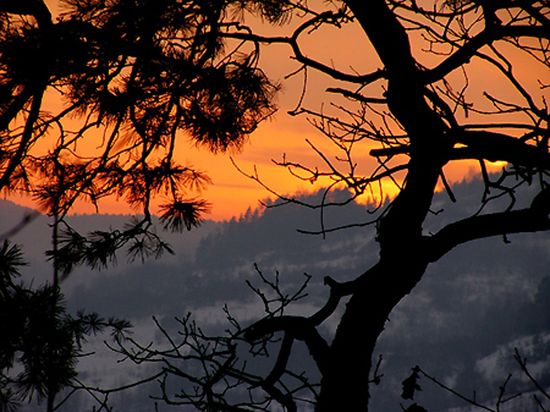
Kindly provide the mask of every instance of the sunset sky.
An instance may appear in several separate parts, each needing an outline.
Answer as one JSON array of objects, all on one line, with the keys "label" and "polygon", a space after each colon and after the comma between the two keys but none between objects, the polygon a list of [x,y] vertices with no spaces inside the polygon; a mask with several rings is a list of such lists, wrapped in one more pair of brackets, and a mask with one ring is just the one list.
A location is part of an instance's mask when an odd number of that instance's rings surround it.
[{"label": "sunset sky", "polygon": [[[25,412],[43,410],[45,393],[49,407],[61,411],[109,409],[140,411],[175,406],[205,408],[278,408],[305,410],[406,410],[429,405],[429,410],[467,412],[473,404],[520,411],[539,401],[541,385],[550,383],[550,231],[548,227],[548,109],[550,105],[549,39],[538,32],[548,22],[514,1],[501,10],[478,0],[295,0],[311,25],[298,18],[272,26],[245,12],[236,25],[231,10],[219,12],[218,6],[276,7],[281,0],[178,1],[132,0],[34,0],[40,3],[33,15],[16,15],[15,32],[7,31],[12,17],[1,19],[0,76],[8,86],[0,91],[3,131],[0,149],[0,233],[6,270],[0,276],[0,297],[29,328],[13,328],[13,357],[0,370],[0,410],[13,391]],[[27,359],[43,358],[49,347],[66,349],[63,357],[37,369],[49,379],[43,392],[18,392],[28,372]],[[271,85],[252,67],[256,62],[272,83],[281,86],[275,98],[277,110],[257,126],[240,147],[231,147],[270,108]],[[302,207],[326,201],[318,192],[334,188],[337,208]],[[409,36],[412,57],[388,13],[395,13]],[[92,8],[63,19],[61,2]],[[110,326],[127,319],[133,326],[128,340]],[[252,45],[248,33],[289,43]],[[422,392],[408,398],[402,389],[421,379]],[[362,22],[384,59],[385,67],[356,19]],[[351,8],[336,16],[322,11],[344,4]],[[119,348],[95,330],[105,325]],[[313,68],[321,67],[351,82],[339,81]],[[66,325],[86,328],[83,340]],[[354,201],[344,202],[344,182],[349,189]],[[228,43],[217,47],[218,29]],[[42,334],[45,318],[53,333]],[[280,199],[284,207],[263,207]],[[73,375],[68,362],[79,363]],[[51,9],[54,25],[43,3]]]},{"label": "sunset sky", "polygon": [[[261,65],[272,79],[282,82],[282,89],[278,96],[279,110],[275,116],[261,124],[241,150],[218,154],[209,153],[207,149],[194,146],[182,135],[178,157],[181,163],[194,165],[198,169],[206,172],[214,182],[202,195],[212,204],[210,219],[221,220],[238,216],[248,209],[258,207],[258,200],[272,197],[263,187],[240,173],[232,163],[231,158],[246,173],[253,174],[255,169],[263,181],[276,192],[284,194],[316,190],[328,182],[319,181],[314,185],[295,178],[284,169],[273,164],[272,159],[280,160],[284,154],[287,160],[311,166],[323,164],[305,140],[310,141],[332,160],[337,156],[332,144],[309,124],[305,115],[293,117],[286,113],[297,105],[302,93],[303,76],[301,72],[287,81],[284,77],[300,67],[289,58],[289,49],[283,46],[264,47]],[[306,54],[343,71],[365,73],[381,67],[364,34],[357,25],[353,24],[341,29],[323,29],[302,38],[302,47]],[[474,63],[467,66],[469,79],[469,100],[474,101],[482,99],[482,92],[487,91],[502,98],[511,98],[512,89],[498,81],[494,82],[494,72],[486,65]],[[346,103],[340,98],[324,91],[328,85],[343,87],[346,85],[328,81],[327,77],[309,70],[308,75],[308,84],[303,106],[315,110],[323,110],[332,103]],[[527,85],[534,90],[539,89],[537,80],[548,81],[550,77],[543,66],[527,61],[526,56],[515,51],[516,62]],[[460,181],[477,173],[478,168],[474,162],[464,162],[448,166],[446,172],[450,182]],[[363,173],[368,173],[375,163],[368,155],[370,144],[366,143],[355,148],[355,159]],[[127,205],[114,199],[106,199],[101,204],[101,213],[133,213]],[[435,65],[439,59],[422,51],[422,43],[413,43],[415,57],[424,65],[428,67]],[[379,81],[364,90],[371,96],[381,96],[385,82]],[[75,213],[93,213],[95,209],[91,205],[79,204]],[[391,182],[385,182],[385,195],[392,195],[397,190]],[[289,30],[285,27],[276,29],[261,25],[260,32],[270,34],[277,30]],[[47,1],[54,12],[58,10],[58,0]],[[23,199],[14,199],[31,207],[32,201]],[[464,82],[458,72],[455,76],[458,83]],[[494,168],[503,167],[497,164]]]}]

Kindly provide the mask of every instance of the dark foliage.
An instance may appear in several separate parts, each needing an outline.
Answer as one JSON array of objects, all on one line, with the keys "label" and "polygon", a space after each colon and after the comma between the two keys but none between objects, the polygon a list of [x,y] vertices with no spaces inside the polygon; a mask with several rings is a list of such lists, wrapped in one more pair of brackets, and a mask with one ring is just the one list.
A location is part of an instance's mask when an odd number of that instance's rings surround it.
[{"label": "dark foliage", "polygon": [[103,319],[95,314],[80,313],[76,316],[70,315],[66,310],[62,295],[57,287],[47,285],[36,289],[29,288],[15,281],[20,266],[24,264],[21,252],[17,246],[5,241],[0,252],[1,277],[0,284],[0,335],[0,410],[8,411],[15,410],[19,404],[36,396],[43,399],[56,394],[69,384],[76,375],[75,369],[80,352],[81,344],[88,336],[109,328],[118,336],[131,326],[128,322],[115,319]]},{"label": "dark foliage", "polygon": [[419,377],[419,368],[415,367],[412,371],[411,375],[405,379],[402,383],[402,392],[401,397],[406,400],[413,400],[415,395],[415,391],[421,391],[422,389],[418,383]]},{"label": "dark foliage", "polygon": [[[258,66],[258,49],[228,43],[221,35],[230,28],[224,20],[228,14],[236,15],[246,9],[258,10],[271,20],[280,18],[289,6],[284,2],[237,1],[99,0],[61,2],[62,14],[54,21],[41,0],[22,8],[11,1],[0,3],[0,13],[4,24],[0,33],[0,192],[17,192],[32,195],[55,220],[54,231],[61,230],[66,215],[80,198],[96,205],[106,196],[116,196],[143,213],[144,219],[136,224],[134,241],[129,239],[131,230],[109,234],[96,233],[89,239],[77,239],[72,231],[62,238],[66,247],[54,246],[51,253],[65,275],[77,264],[89,264],[93,267],[103,266],[113,260],[114,248],[132,241],[131,256],[159,255],[164,248],[153,233],[146,233],[151,222],[151,207],[160,207],[160,213],[173,210],[177,215],[167,225],[176,230],[197,226],[208,209],[205,201],[198,198],[201,190],[210,181],[204,173],[190,165],[179,165],[175,150],[178,141],[190,140],[215,152],[238,149],[258,124],[275,110],[274,98],[279,85],[270,81]],[[62,100],[63,107],[45,112],[43,102],[51,98]],[[41,141],[52,141],[46,153],[35,151]],[[98,258],[88,256],[92,245],[96,247]]]},{"label": "dark foliage", "polygon": [[[73,381],[81,341],[89,334],[108,327],[118,332],[129,325],[114,319],[104,320],[93,314],[69,315],[66,310],[58,284],[78,265],[87,265],[94,269],[103,269],[116,262],[119,250],[124,247],[130,259],[158,258],[165,252],[174,253],[153,228],[151,212],[153,198],[163,198],[159,208],[165,228],[176,231],[199,226],[209,204],[197,196],[210,180],[205,174],[192,166],[179,164],[175,154],[176,141],[190,140],[215,152],[238,149],[259,123],[275,110],[274,97],[278,88],[257,66],[259,53],[253,48],[228,46],[221,35],[228,28],[223,21],[227,14],[236,15],[248,8],[258,10],[271,20],[278,20],[286,10],[286,3],[230,0],[197,1],[145,0],[65,0],[60,2],[63,13],[54,19],[44,1],[0,1],[0,193],[30,194],[52,218],[52,249],[47,253],[53,264],[53,284],[34,289],[15,282],[23,257],[18,248],[5,242],[0,252],[0,314],[2,322],[1,407],[9,411],[34,395],[47,399],[47,410],[53,410],[53,400],[59,391]],[[123,228],[80,234],[64,220],[77,200],[86,200],[96,205],[107,196],[116,196],[142,212],[142,218],[134,219]],[[60,101],[60,106],[45,105],[51,98]],[[43,143],[47,150],[36,149]]]}]

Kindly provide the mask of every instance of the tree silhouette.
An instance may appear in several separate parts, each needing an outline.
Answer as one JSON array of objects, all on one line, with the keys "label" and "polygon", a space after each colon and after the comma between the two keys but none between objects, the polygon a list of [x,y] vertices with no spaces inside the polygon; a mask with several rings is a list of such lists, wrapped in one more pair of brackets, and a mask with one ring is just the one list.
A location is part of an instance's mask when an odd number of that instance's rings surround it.
[{"label": "tree silhouette", "polygon": [[[377,188],[382,180],[392,179],[400,191],[376,221],[361,224],[376,224],[380,261],[352,280],[340,283],[330,278],[325,279],[331,295],[324,306],[309,316],[292,316],[281,313],[288,303],[284,293],[276,293],[274,302],[258,291],[268,309],[267,316],[246,328],[239,327],[225,339],[209,337],[182,319],[186,336],[163,354],[169,359],[182,348],[195,347],[192,341],[215,342],[220,346],[210,351],[206,342],[198,357],[208,364],[200,378],[171,363],[167,373],[187,379],[202,390],[178,393],[177,399],[202,409],[245,410],[247,405],[231,401],[230,390],[241,386],[249,388],[252,407],[269,411],[274,401],[287,410],[296,410],[300,404],[314,403],[316,411],[368,410],[369,386],[380,379],[376,367],[373,375],[372,355],[377,341],[393,308],[418,284],[428,266],[462,243],[493,236],[548,230],[550,206],[548,182],[548,108],[544,94],[547,87],[541,80],[537,86],[526,80],[530,63],[548,69],[549,9],[545,2],[411,1],[380,0],[327,2],[320,5],[303,2],[286,2],[279,15],[288,19],[293,12],[302,17],[288,35],[264,36],[241,24],[232,26],[223,36],[256,44],[288,44],[294,60],[301,64],[301,71],[318,71],[337,81],[326,92],[346,98],[349,103],[319,112],[300,105],[292,114],[304,114],[341,152],[334,159],[312,145],[326,168],[306,165],[283,158],[279,163],[304,180],[332,179],[328,190],[345,185],[352,195],[348,201]],[[424,233],[423,226],[439,184],[455,199],[445,176],[445,166],[460,160],[475,160],[486,184],[477,212],[445,226],[434,233]],[[380,68],[369,73],[347,72],[309,56],[300,47],[304,38],[325,26],[340,27],[347,24],[359,24],[377,55],[364,58],[379,59]],[[242,340],[252,343],[252,354],[260,355],[269,345],[273,358],[272,369],[262,374],[248,367],[237,347]],[[292,364],[292,345],[299,340],[306,345],[320,376],[306,377],[296,372]],[[476,98],[470,78],[481,73],[511,92],[503,96],[486,91]],[[354,149],[365,143],[378,164],[370,175],[359,175]],[[319,326],[339,309],[344,298],[348,299],[334,336],[330,342],[319,333]],[[533,199],[516,199],[516,189],[523,184],[539,187]],[[499,175],[490,175],[488,162],[507,162]],[[503,210],[491,209],[494,199],[509,199]],[[321,209],[343,203],[326,201],[308,206]],[[320,235],[339,228],[326,228],[321,217]],[[297,199],[280,196],[282,203],[301,202]],[[152,354],[142,347],[135,359]],[[383,93],[372,86],[381,82]],[[414,404],[408,410],[421,410],[421,406]],[[249,176],[262,184],[257,173]],[[267,304],[275,302],[281,305],[273,309]],[[194,355],[180,357],[192,361]],[[169,402],[179,402],[165,395]]]},{"label": "tree silhouette", "polygon": [[[239,49],[226,51],[218,33],[223,29],[220,19],[232,2],[203,2],[137,1],[130,0],[107,2],[60,1],[64,11],[55,23],[43,2],[1,2],[0,10],[4,10],[0,43],[1,101],[0,129],[1,133],[0,190],[31,193],[55,219],[53,257],[59,257],[57,271],[64,275],[74,265],[92,258],[91,264],[105,265],[119,246],[130,243],[131,250],[138,254],[158,254],[166,247],[149,233],[151,196],[162,197],[161,216],[172,229],[179,230],[198,225],[209,204],[192,194],[210,181],[205,174],[189,165],[180,165],[175,158],[176,139],[190,138],[216,152],[239,146],[261,120],[273,111],[272,95],[277,89],[256,66],[257,56],[252,49],[247,55]],[[87,243],[68,229],[63,234],[64,217],[77,199],[85,199],[95,204],[105,196],[117,196],[140,208],[145,218],[124,230],[109,234],[97,234]],[[52,114],[43,110],[43,101],[49,98],[63,99],[63,107]],[[77,116],[80,124],[74,125],[68,120]],[[40,144],[46,145],[46,150],[34,148]],[[89,257],[99,254],[99,259]]]},{"label": "tree silhouette", "polygon": [[[33,289],[15,281],[20,274],[20,268],[25,265],[22,253],[18,246],[5,241],[0,249],[0,318],[2,337],[0,341],[0,411],[15,411],[25,399],[31,399],[36,396],[47,400],[47,411],[53,410],[55,395],[67,386],[77,374],[75,366],[82,351],[82,344],[91,335],[109,329],[116,335],[123,334],[131,325],[126,321],[113,318],[107,319],[101,318],[97,314],[80,312],[74,315],[68,313],[60,289],[52,284]],[[14,370],[16,363],[20,368]]]},{"label": "tree silhouette", "polygon": [[[314,12],[289,36],[265,37],[245,32],[230,33],[231,37],[262,43],[282,43],[290,46],[295,58],[305,69],[313,69],[348,84],[350,89],[338,86],[327,89],[358,103],[359,108],[341,107],[340,116],[301,108],[296,111],[310,114],[318,128],[342,150],[342,155],[334,162],[318,150],[327,167],[324,171],[283,160],[281,165],[296,169],[304,179],[315,179],[324,175],[346,185],[355,197],[382,179],[394,176],[401,190],[377,221],[377,239],[380,249],[378,263],[350,281],[339,283],[327,278],[331,294],[325,306],[309,317],[275,316],[260,321],[248,329],[247,336],[254,341],[267,333],[284,332],[287,342],[302,339],[308,346],[321,374],[320,389],[316,404],[316,411],[367,410],[372,368],[372,355],[377,341],[392,310],[418,283],[429,265],[463,243],[491,236],[549,230],[550,190],[547,182],[549,162],[548,147],[548,108],[544,93],[547,85],[541,82],[536,88],[526,85],[522,64],[533,61],[548,70],[549,8],[546,2],[416,1],[379,0],[330,2],[323,12]],[[342,25],[348,22],[360,25],[380,62],[380,69],[366,74],[345,72],[312,59],[301,51],[300,38],[323,25]],[[454,196],[444,176],[444,166],[463,159],[477,160],[486,183],[486,190],[476,214],[444,226],[434,234],[424,233],[423,226],[439,182]],[[509,97],[501,97],[486,91],[480,100],[470,96],[469,79],[473,72],[488,69],[500,76],[504,88],[513,90]],[[380,164],[370,176],[358,176],[352,149],[366,140],[379,144],[369,152]],[[317,327],[335,311],[343,297],[349,297],[333,339],[329,343],[319,336]],[[539,191],[527,207],[516,209],[515,187],[525,184],[538,185]],[[488,212],[486,207],[494,197],[508,196],[510,201],[504,210]],[[487,173],[487,162],[504,161],[507,165],[497,179]],[[372,96],[369,87],[376,82],[383,82],[384,93]],[[285,362],[286,345],[282,345],[278,365]],[[521,61],[513,54],[523,52]]]},{"label": "tree silhouette", "polygon": [[[190,187],[205,181],[202,174],[172,162],[177,131],[184,131],[216,151],[240,142],[273,109],[272,98],[277,87],[256,66],[261,45],[286,44],[305,77],[313,70],[334,81],[327,91],[337,103],[322,112],[299,105],[292,113],[304,115],[342,152],[334,159],[312,145],[324,165],[323,169],[283,159],[279,163],[304,180],[330,179],[329,189],[343,185],[351,191],[348,201],[383,187],[383,181],[395,182],[399,192],[376,220],[377,230],[380,261],[346,283],[326,278],[330,295],[325,305],[309,316],[292,316],[282,313],[289,303],[303,297],[300,290],[289,298],[275,282],[262,278],[276,292],[273,300],[258,290],[266,305],[267,317],[243,329],[230,317],[235,328],[228,337],[208,337],[188,319],[182,319],[183,342],[172,341],[169,350],[155,351],[134,341],[134,350],[118,348],[137,361],[159,357],[167,364],[162,385],[165,402],[190,403],[203,410],[270,410],[275,402],[287,410],[297,410],[299,403],[314,403],[316,411],[367,411],[370,385],[380,379],[371,361],[375,345],[393,308],[418,284],[428,266],[459,245],[485,237],[550,230],[550,191],[547,181],[549,171],[547,84],[530,80],[532,64],[548,70],[549,5],[542,1],[419,0],[267,1],[66,1],[67,12],[54,24],[42,4],[21,11],[9,1],[0,4],[8,12],[34,16],[14,23],[11,17],[3,18],[2,59],[2,167],[1,188],[32,190],[46,204],[58,223],[79,195],[93,201],[114,193],[143,208],[145,220],[117,233],[97,233],[89,240],[69,230],[58,235],[54,224],[54,261],[61,274],[82,261],[98,266],[109,262],[118,248],[126,243],[134,250],[157,254],[166,247],[148,232],[150,195],[166,194],[170,199],[161,212],[167,225],[179,228],[196,225],[197,213],[206,205],[184,198]],[[441,186],[455,199],[445,176],[445,167],[462,159],[477,162],[486,186],[478,211],[429,234],[422,230],[435,192]],[[326,27],[339,28],[357,24],[367,37],[356,38],[358,53],[373,48],[364,58],[378,61],[379,69],[362,74],[312,57],[301,47],[303,39]],[[106,127],[100,154],[83,160],[73,153],[73,146],[99,124]],[[296,340],[305,343],[319,374],[307,377],[293,371],[291,359]],[[274,354],[273,368],[265,374],[250,367],[236,343],[252,342],[252,355]],[[63,95],[69,103],[58,115],[47,116],[39,111],[48,87]],[[51,129],[57,127],[55,149],[43,156],[32,155],[31,147]],[[366,144],[377,164],[369,175],[360,174],[355,149]],[[318,328],[341,307],[345,298],[347,302],[331,342],[320,334]],[[262,17],[282,32],[275,35],[260,34],[247,24],[249,14]],[[481,73],[485,82],[499,84],[506,93],[476,92],[470,80]],[[170,399],[168,376],[186,379],[191,385]],[[76,132],[66,130],[61,121],[72,112],[86,120]],[[515,188],[531,184],[539,189],[533,199],[516,199]],[[248,388],[250,399],[244,403],[228,395],[242,386]],[[507,164],[498,176],[490,175],[488,163],[499,161]],[[173,358],[199,363],[187,373]],[[503,210],[490,209],[494,199],[509,199]],[[320,235],[339,228],[326,228],[322,220]],[[330,200],[310,207],[330,207]],[[283,203],[298,200],[281,196]]]},{"label": "tree silhouette", "polygon": [[[152,229],[151,197],[165,198],[158,212],[167,229],[182,231],[199,225],[209,204],[195,195],[209,180],[206,174],[190,165],[179,165],[175,158],[176,140],[189,139],[216,152],[240,146],[256,125],[274,110],[273,95],[277,89],[256,66],[258,57],[254,50],[245,53],[238,48],[226,52],[220,35],[222,17],[229,6],[238,6],[241,2],[195,1],[186,2],[129,0],[113,1],[61,1],[62,13],[56,20],[42,0],[0,1],[0,192],[32,195],[52,218],[52,249],[48,253],[53,263],[52,285],[38,291],[14,282],[15,270],[6,252],[19,256],[19,248],[5,242],[0,262],[5,269],[0,280],[2,313],[12,326],[2,355],[0,388],[3,408],[10,410],[15,401],[34,391],[48,399],[48,410],[53,410],[55,394],[73,377],[79,340],[101,328],[122,326],[119,322],[82,314],[75,318],[66,314],[58,284],[76,265],[86,264],[94,268],[105,267],[115,260],[117,251],[125,246],[130,259],[157,256],[171,249]],[[96,204],[106,196],[118,196],[142,212],[142,216],[121,229],[93,232],[85,236],[71,228],[65,218],[78,199]],[[13,378],[8,371],[13,368],[15,353],[23,353],[19,359],[28,375]]]}]

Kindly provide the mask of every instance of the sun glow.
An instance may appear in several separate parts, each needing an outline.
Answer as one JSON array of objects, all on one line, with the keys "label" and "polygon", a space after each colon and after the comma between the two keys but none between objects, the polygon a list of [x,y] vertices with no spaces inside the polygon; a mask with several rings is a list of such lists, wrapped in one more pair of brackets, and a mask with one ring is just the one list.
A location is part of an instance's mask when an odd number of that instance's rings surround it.
[{"label": "sun glow", "polygon": [[[312,149],[312,145],[345,171],[347,166],[341,163],[334,145],[307,123],[306,116],[293,117],[287,114],[303,98],[303,105],[317,110],[338,102],[338,96],[325,93],[328,84],[326,76],[309,71],[307,92],[303,96],[303,79],[299,76],[284,77],[300,68],[298,64],[289,57],[289,48],[271,45],[261,54],[261,64],[271,78],[282,81],[278,115],[260,125],[240,151],[214,154],[203,147],[194,146],[184,135],[179,137],[176,157],[180,164],[193,166],[207,174],[213,183],[200,192],[188,193],[188,197],[203,197],[211,203],[211,211],[207,218],[217,220],[229,219],[241,215],[248,209],[258,207],[260,199],[273,199],[276,194],[313,193],[331,184],[330,179],[310,178],[297,168],[280,166],[281,159],[313,169],[327,167],[326,162]],[[325,64],[334,66],[347,72],[369,72],[381,66],[358,25],[346,25],[344,29],[324,28],[303,38],[304,51],[309,55],[313,55]],[[481,101],[485,92],[512,99],[517,92],[496,82],[486,82],[492,70],[483,62],[478,69],[469,70],[469,98]],[[355,200],[361,204],[377,204],[385,199],[394,197],[403,183],[404,172],[395,175],[395,180],[387,179],[372,184]],[[122,199],[112,196],[98,201],[99,209],[89,202],[77,201],[73,213],[104,213],[131,214],[141,212],[132,208]],[[445,177],[451,185],[480,174],[480,167],[478,161],[457,161],[444,168]],[[525,58],[519,50],[513,50],[514,58],[527,64],[520,73],[530,89],[535,90],[538,79],[549,79],[542,65]],[[373,144],[361,144],[354,148],[357,175],[367,177],[379,164],[368,154]],[[74,149],[81,155],[90,155],[97,152],[103,140],[101,128],[89,133]],[[426,67],[433,67],[441,58],[425,52],[415,42],[413,46],[415,55]],[[45,107],[53,113],[62,109],[63,103],[59,96],[49,95]],[[33,149],[39,152],[48,152],[56,139],[54,129],[48,139],[44,139]],[[30,207],[36,207],[35,199],[10,195],[9,199]],[[476,119],[476,114],[457,111],[458,120],[471,122]],[[486,163],[488,172],[499,171],[506,166],[505,162]],[[448,77],[459,84],[464,81],[464,73],[458,70]],[[46,0],[55,15],[59,14],[59,1]],[[376,83],[368,92],[382,94],[384,86]],[[260,33],[267,35],[275,33],[275,29],[264,25]],[[160,197],[152,200],[153,210],[163,201]],[[441,183],[437,189],[444,190]],[[358,50],[358,45],[366,48]]]}]

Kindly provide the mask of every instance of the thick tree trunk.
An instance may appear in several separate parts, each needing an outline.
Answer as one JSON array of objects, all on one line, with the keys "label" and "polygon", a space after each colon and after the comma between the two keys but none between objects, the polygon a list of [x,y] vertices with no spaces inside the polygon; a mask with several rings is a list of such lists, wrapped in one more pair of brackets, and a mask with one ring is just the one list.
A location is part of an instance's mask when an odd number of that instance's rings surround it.
[{"label": "thick tree trunk", "polygon": [[332,345],[330,359],[322,381],[322,387],[317,408],[318,412],[351,411],[367,411],[369,396],[369,376],[372,364],[371,360],[377,340],[384,329],[385,323],[394,307],[413,289],[424,273],[425,265],[413,261],[407,252],[393,260],[384,259],[368,272],[368,282],[349,300]]},{"label": "thick tree trunk", "polygon": [[350,298],[330,349],[329,361],[321,383],[321,391],[316,410],[320,412],[347,411],[367,411],[369,395],[369,376],[372,364],[372,357],[376,343],[393,309],[412,290],[422,277],[428,264],[427,254],[422,253],[421,245],[422,239],[421,224],[429,207],[437,179],[438,168],[432,168],[431,176],[416,176],[416,170],[412,168],[407,185],[395,201],[387,216],[380,226],[381,257],[379,263],[356,280],[356,291]]},{"label": "thick tree trunk", "polygon": [[[321,391],[317,407],[317,412],[352,411],[368,411],[369,387],[369,376],[372,364],[371,359],[378,338],[383,331],[385,323],[395,306],[412,290],[422,277],[429,262],[429,252],[423,249],[422,225],[430,207],[434,191],[444,162],[438,154],[446,139],[444,134],[438,130],[439,124],[427,121],[423,124],[414,124],[415,131],[410,133],[411,145],[416,147],[416,151],[412,153],[404,189],[393,202],[385,218],[380,222],[378,237],[381,249],[379,263],[356,280],[355,290],[348,303],[330,350],[329,367],[324,371],[321,386]],[[428,112],[426,107],[417,107],[411,106],[409,111],[419,119]],[[418,135],[423,135],[423,139],[412,142]],[[398,108],[405,110],[401,102],[397,102]]]},{"label": "thick tree trunk", "polygon": [[447,135],[448,127],[427,103],[425,96],[426,92],[420,71],[411,53],[408,37],[404,29],[383,0],[347,0],[348,5],[374,46],[386,69],[388,81],[388,106],[408,134],[410,146],[410,161],[403,189],[393,202],[387,214],[379,224],[380,262],[357,280],[354,292],[349,301],[331,347],[328,365],[323,374],[320,394],[316,411],[321,412],[348,411],[368,411],[369,377],[372,364],[371,360],[376,343],[392,310],[413,289],[424,273],[428,263],[427,254],[421,252],[422,226],[429,209],[438,179],[452,144]]}]

